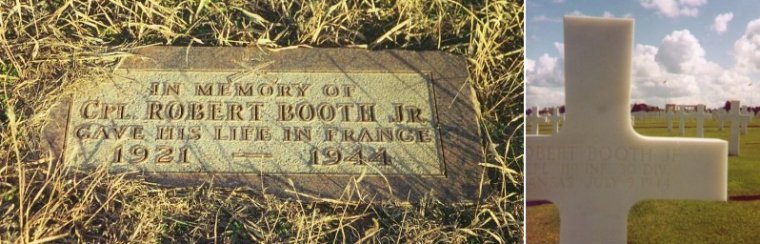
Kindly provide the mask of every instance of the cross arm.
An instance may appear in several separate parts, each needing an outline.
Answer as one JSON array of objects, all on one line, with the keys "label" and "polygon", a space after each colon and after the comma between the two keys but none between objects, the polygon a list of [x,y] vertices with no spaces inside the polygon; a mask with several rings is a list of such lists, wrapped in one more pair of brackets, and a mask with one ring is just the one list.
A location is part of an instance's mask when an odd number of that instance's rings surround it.
[{"label": "cross arm", "polygon": [[679,199],[702,200],[720,200],[725,201],[727,197],[727,157],[728,146],[726,141],[715,139],[691,139],[677,138],[643,137],[638,143],[653,149],[652,156],[656,157],[656,161],[652,161],[652,167],[647,174],[641,177],[651,177],[652,182],[651,186],[640,188],[642,199]]}]

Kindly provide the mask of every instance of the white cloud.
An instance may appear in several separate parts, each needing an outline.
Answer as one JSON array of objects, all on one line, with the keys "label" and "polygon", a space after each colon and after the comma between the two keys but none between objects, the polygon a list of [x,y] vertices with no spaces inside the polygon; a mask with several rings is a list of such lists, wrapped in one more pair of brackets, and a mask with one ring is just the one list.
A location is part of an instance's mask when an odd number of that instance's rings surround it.
[{"label": "white cloud", "polygon": [[564,104],[564,87],[553,87],[531,86],[526,86],[526,101],[528,101],[528,106],[530,107],[537,106],[542,108],[549,107],[559,106]]},{"label": "white cloud", "polygon": [[726,100],[739,99],[745,104],[756,104],[760,102],[760,98],[752,93],[750,88],[751,80],[746,74],[742,74],[733,68],[725,68],[712,61],[706,59],[704,49],[696,38],[687,30],[677,30],[664,37],[659,47],[638,44],[635,48],[633,57],[632,84],[632,95],[634,102],[642,102],[661,106],[666,103],[685,104],[705,104],[710,107],[721,106]]},{"label": "white cloud", "polygon": [[524,63],[525,72],[533,72],[535,67],[535,60],[530,60],[532,59],[525,58]]},{"label": "white cloud", "polygon": [[564,43],[554,42],[554,46],[557,51],[560,55],[560,58],[563,59],[564,59]]},{"label": "white cloud", "polygon": [[684,64],[696,58],[703,58],[705,53],[698,41],[688,30],[682,30],[678,31],[675,31],[665,37],[662,41],[659,49],[655,57],[656,61],[661,64],[669,71],[675,73],[683,73],[685,70]]},{"label": "white cloud", "polygon": [[745,32],[734,44],[734,53],[737,68],[745,72],[749,72],[760,71],[760,19],[755,19],[747,24]]},{"label": "white cloud", "polygon": [[[611,12],[607,10],[603,11],[601,15],[587,14],[582,12],[578,10],[573,10],[573,11],[565,13],[566,16],[595,16],[609,18],[614,18],[617,16]],[[633,15],[630,13],[626,13],[618,17],[627,18],[632,18]]]},{"label": "white cloud", "polygon": [[578,10],[574,10],[571,12],[565,14],[568,16],[585,16],[587,15]]},{"label": "white cloud", "polygon": [[658,51],[654,59],[665,68],[669,73],[684,74],[698,74],[715,73],[720,71],[720,67],[716,64],[706,60],[704,50],[695,36],[693,36],[689,30],[677,30],[666,36],[661,43]]},{"label": "white cloud", "polygon": [[547,54],[542,54],[535,63],[532,68],[532,72],[529,72],[527,78],[527,82],[534,85],[543,86],[555,86],[562,85],[564,81],[564,73],[560,71],[562,71],[564,63],[558,57],[554,57]]},{"label": "white cloud", "polygon": [[706,4],[707,0],[640,0],[641,6],[648,9],[655,9],[659,13],[664,15],[670,18],[674,18],[682,16],[696,16],[699,12],[698,8],[703,5]]},{"label": "white cloud", "polygon": [[[563,58],[549,55],[545,53],[535,60],[526,59],[525,67],[526,81],[526,98],[532,106],[537,105],[543,107],[552,106],[564,103],[564,65]],[[560,44],[555,42],[555,46]]]},{"label": "white cloud", "polygon": [[693,77],[671,73],[660,63],[656,59],[663,49],[647,45],[638,44],[634,47],[632,74],[632,96],[635,102],[643,102],[651,104],[663,104],[674,100],[697,95],[699,91],[696,81]]},{"label": "white cloud", "polygon": [[662,77],[663,70],[660,68],[659,64],[655,61],[655,57],[658,52],[658,48],[653,46],[647,45],[637,44],[634,49],[632,61],[632,73],[638,76],[649,77]]},{"label": "white cloud", "polygon": [[[760,97],[755,94],[751,78],[748,73],[734,67],[726,68],[706,59],[705,52],[698,39],[687,30],[677,30],[664,37],[659,46],[636,44],[632,53],[631,103],[645,103],[662,107],[667,103],[684,104],[705,104],[709,107],[722,106],[726,100],[739,99],[743,104],[752,105],[760,104]],[[527,85],[526,90],[527,105],[546,107],[564,104],[564,58],[561,51],[558,57],[544,54],[526,70]],[[754,56],[750,55],[755,61],[756,69],[760,69],[760,18],[748,25],[747,34],[736,43],[747,42],[739,45],[751,46],[754,51]],[[554,46],[559,50],[564,44],[555,42]],[[743,46],[741,50],[747,49]]]},{"label": "white cloud", "polygon": [[720,34],[724,33],[727,29],[727,26],[729,22],[733,19],[733,13],[731,12],[727,12],[729,13],[725,13],[717,15],[714,19],[714,21],[712,25],[711,26],[711,30],[712,30]]},{"label": "white cloud", "polygon": [[558,3],[563,3],[566,1],[564,0],[554,0],[551,2]]},{"label": "white cloud", "polygon": [[531,20],[535,22],[552,22],[557,23],[561,22],[561,19],[559,18],[551,18],[547,16],[543,15],[538,15],[531,18]]}]

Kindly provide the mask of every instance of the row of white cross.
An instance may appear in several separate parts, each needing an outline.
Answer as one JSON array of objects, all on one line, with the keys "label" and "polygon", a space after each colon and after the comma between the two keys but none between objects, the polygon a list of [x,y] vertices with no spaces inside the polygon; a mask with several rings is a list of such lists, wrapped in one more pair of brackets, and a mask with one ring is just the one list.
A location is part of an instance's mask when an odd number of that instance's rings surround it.
[{"label": "row of white cross", "polygon": [[[724,121],[728,120],[731,124],[729,147],[729,155],[734,156],[739,156],[739,134],[744,135],[748,134],[748,126],[753,117],[747,109],[740,106],[740,101],[730,101],[731,109],[727,112],[723,109],[718,109],[714,110],[710,113],[706,112],[705,106],[700,104],[696,106],[696,111],[691,112],[687,112],[683,110],[659,112],[632,112],[632,125],[636,118],[642,119],[647,118],[663,118],[667,120],[668,132],[672,132],[674,118],[679,118],[679,132],[681,136],[685,136],[685,119],[696,119],[696,137],[704,138],[704,121],[709,118],[717,119],[719,123],[718,131],[722,131],[724,127]],[[545,116],[540,114],[538,107],[532,107],[530,113],[526,118],[526,122],[528,126],[528,135],[538,135],[540,124],[547,123],[551,123],[552,127],[552,134],[558,133],[561,121],[565,120],[565,115],[561,113],[558,107],[554,107],[549,115]]]}]

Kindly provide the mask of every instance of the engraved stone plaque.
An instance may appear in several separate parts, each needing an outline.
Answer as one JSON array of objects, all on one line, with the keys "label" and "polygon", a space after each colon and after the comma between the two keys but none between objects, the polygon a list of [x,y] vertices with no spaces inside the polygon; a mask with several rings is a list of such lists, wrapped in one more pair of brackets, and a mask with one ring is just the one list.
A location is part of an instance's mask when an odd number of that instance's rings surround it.
[{"label": "engraved stone plaque", "polygon": [[466,65],[461,58],[438,52],[374,51],[343,49],[299,49],[273,52],[251,48],[218,48],[150,47],[141,49],[132,57],[126,59],[110,76],[98,81],[80,83],[69,89],[66,101],[52,111],[52,122],[44,129],[51,151],[70,167],[86,170],[102,166],[114,173],[128,172],[146,175],[150,180],[171,185],[185,185],[208,181],[231,185],[264,186],[268,191],[285,196],[294,191],[320,197],[340,197],[347,186],[358,187],[362,194],[390,199],[418,199],[427,194],[446,200],[473,200],[478,194],[481,170],[477,165],[482,159],[472,90],[462,88],[467,77]]}]

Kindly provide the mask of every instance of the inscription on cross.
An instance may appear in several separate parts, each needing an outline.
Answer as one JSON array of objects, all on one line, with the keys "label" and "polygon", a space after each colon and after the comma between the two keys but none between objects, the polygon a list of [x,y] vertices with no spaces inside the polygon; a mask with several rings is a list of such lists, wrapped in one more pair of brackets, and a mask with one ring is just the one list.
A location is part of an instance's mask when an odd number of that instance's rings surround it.
[{"label": "inscription on cross", "polygon": [[[676,199],[727,200],[727,146],[725,141],[714,139],[693,139],[648,137],[637,134],[631,126],[629,105],[633,20],[580,17],[565,17],[564,22],[566,88],[566,121],[558,134],[550,136],[526,136],[526,191],[528,201],[547,200],[555,203],[560,212],[560,241],[564,243],[626,243],[627,212],[636,202],[647,199]],[[590,95],[588,91],[598,91]]]}]

